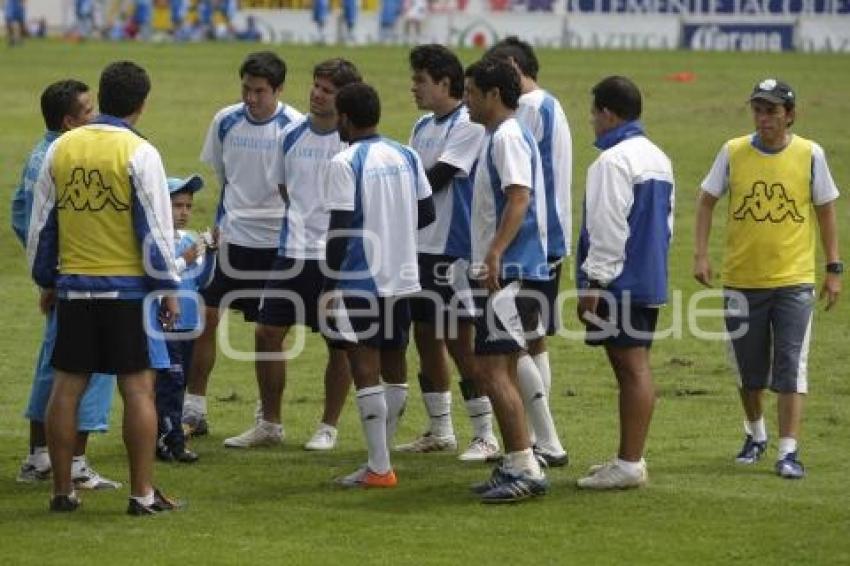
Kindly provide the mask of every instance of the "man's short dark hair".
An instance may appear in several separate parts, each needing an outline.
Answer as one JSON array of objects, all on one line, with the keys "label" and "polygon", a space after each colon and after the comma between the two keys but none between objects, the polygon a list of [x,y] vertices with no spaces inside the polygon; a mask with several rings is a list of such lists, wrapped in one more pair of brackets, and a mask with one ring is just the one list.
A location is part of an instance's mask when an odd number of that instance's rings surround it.
[{"label": "man's short dark hair", "polygon": [[345,114],[354,126],[361,129],[377,126],[380,119],[380,101],[377,91],[367,83],[357,82],[345,86],[337,93],[335,101],[337,113],[341,115]]},{"label": "man's short dark hair", "polygon": [[66,79],[51,84],[43,91],[40,101],[42,113],[47,130],[58,131],[62,129],[64,118],[69,115],[73,116],[80,111],[79,95],[89,91],[89,86],[80,81],[72,79]]},{"label": "man's short dark hair", "polygon": [[427,73],[434,82],[438,82],[444,78],[449,78],[449,93],[452,98],[461,99],[463,95],[463,86],[464,71],[461,63],[455,54],[443,45],[437,44],[419,45],[411,50],[409,57],[410,66],[413,71],[421,71]]},{"label": "man's short dark hair", "polygon": [[284,61],[276,54],[270,51],[262,51],[249,54],[243,62],[239,70],[240,79],[247,75],[264,78],[268,81],[273,90],[278,89],[285,81],[287,69]]},{"label": "man's short dark hair", "polygon": [[130,61],[118,61],[110,64],[103,70],[99,82],[98,103],[100,112],[121,118],[129,116],[140,110],[146,99],[151,87],[150,79],[145,69]]},{"label": "man's short dark hair", "polygon": [[349,84],[362,81],[362,77],[356,66],[351,62],[342,58],[334,58],[322,62],[316,65],[313,70],[313,78],[323,78],[329,81],[337,88],[341,88]]},{"label": "man's short dark hair", "polygon": [[539,63],[533,48],[530,44],[520,39],[516,36],[508,36],[497,43],[485,53],[485,57],[494,57],[500,59],[513,59],[523,75],[529,77],[536,82],[539,71]]},{"label": "man's short dark hair", "polygon": [[486,57],[467,67],[465,76],[471,79],[478,89],[485,93],[495,88],[499,90],[501,102],[508,108],[514,111],[518,106],[518,101],[521,93],[520,78],[515,68],[505,60]]},{"label": "man's short dark hair", "polygon": [[601,81],[592,89],[593,103],[596,109],[600,111],[607,109],[625,121],[637,120],[641,116],[642,108],[642,98],[639,89],[630,79],[620,76],[609,76]]}]

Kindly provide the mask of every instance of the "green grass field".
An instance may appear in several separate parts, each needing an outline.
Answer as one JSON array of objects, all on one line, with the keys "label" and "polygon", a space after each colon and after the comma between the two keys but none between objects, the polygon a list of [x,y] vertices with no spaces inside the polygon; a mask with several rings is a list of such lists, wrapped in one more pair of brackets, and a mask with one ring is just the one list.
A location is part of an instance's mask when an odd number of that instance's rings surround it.
[{"label": "green grass field", "polygon": [[[579,493],[573,485],[589,464],[611,456],[617,441],[616,387],[602,352],[562,338],[551,341],[554,380],[552,401],[556,422],[573,460],[569,468],[550,471],[551,495],[526,505],[494,508],[480,505],[466,487],[490,472],[483,466],[462,465],[452,455],[394,456],[400,486],[387,492],[353,492],[336,489],[330,480],[357,467],[365,453],[356,409],[349,404],[342,419],[339,448],[330,454],[307,454],[300,449],[321,415],[324,346],[312,336],[305,354],[290,364],[284,411],[287,440],[283,448],[226,452],[221,441],[251,423],[256,393],[252,364],[219,358],[209,389],[212,435],[194,443],[203,460],[193,467],[156,466],[159,485],[190,502],[186,512],[139,521],[123,515],[127,492],[84,493],[84,508],[72,516],[51,516],[47,511],[49,485],[21,486],[14,479],[27,447],[27,422],[22,418],[43,325],[23,254],[9,227],[8,204],[0,207],[1,329],[0,372],[4,385],[0,401],[0,558],[3,564],[102,563],[302,564],[539,563],[850,563],[850,497],[845,484],[850,446],[850,330],[847,300],[831,313],[818,310],[810,362],[810,389],[801,448],[810,475],[801,482],[782,481],[772,474],[776,429],[772,398],[767,418],[772,436],[770,457],[755,467],[741,468],[731,462],[741,440],[741,415],[722,343],[696,340],[686,329],[682,338],[661,341],[652,349],[658,397],[647,455],[652,483],[646,490],[615,493]],[[671,258],[671,289],[681,291],[685,304],[697,287],[690,274],[695,190],[723,141],[751,127],[745,100],[753,83],[769,75],[780,75],[797,88],[800,103],[795,131],[822,143],[839,187],[850,192],[850,97],[850,66],[843,56],[541,51],[541,83],[559,97],[570,118],[574,143],[574,220],[583,197],[585,170],[595,156],[588,119],[589,89],[606,74],[627,74],[644,90],[647,131],[673,160],[678,186],[676,220]],[[212,188],[214,175],[197,161],[202,140],[213,112],[239,98],[237,68],[250,45],[73,45],[29,42],[23,49],[4,50],[0,58],[0,185],[7,204],[29,151],[43,132],[37,97],[48,82],[72,75],[96,86],[100,69],[110,60],[129,57],[145,66],[153,78],[153,90],[139,127],[160,150],[171,175],[200,171]],[[341,53],[355,61],[383,96],[382,133],[405,141],[417,113],[410,96],[405,50],[396,48],[275,47],[291,66],[284,97],[298,108],[305,108],[313,63]],[[90,440],[89,456],[102,474],[126,481],[127,472],[120,432],[120,401],[116,401],[112,432]],[[426,421],[415,384],[398,440],[413,438]],[[210,224],[218,192],[209,188],[200,194],[192,226],[201,229]],[[845,195],[838,207],[846,258],[850,239],[850,209]],[[469,441],[469,425],[455,393],[455,423],[461,444]],[[231,327],[241,348],[250,348],[250,328],[232,318]],[[722,215],[718,213],[713,242],[713,263],[719,267]],[[684,70],[697,74],[694,83],[670,82],[664,77]],[[414,384],[418,363],[411,347],[410,375]],[[470,63],[479,53],[466,51],[462,60]],[[574,330],[571,302],[564,312]],[[672,318],[668,308],[660,328]],[[717,320],[703,326],[719,330]]]}]

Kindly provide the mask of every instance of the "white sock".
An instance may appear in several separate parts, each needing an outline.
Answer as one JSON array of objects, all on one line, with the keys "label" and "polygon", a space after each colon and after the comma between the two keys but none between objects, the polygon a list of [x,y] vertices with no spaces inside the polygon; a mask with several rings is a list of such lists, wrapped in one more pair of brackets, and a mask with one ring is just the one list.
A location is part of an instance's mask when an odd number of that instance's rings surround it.
[{"label": "white sock", "polygon": [[797,439],[790,437],[783,437],[779,439],[778,448],[778,459],[781,460],[787,455],[797,451]]},{"label": "white sock", "polygon": [[757,421],[745,421],[745,429],[747,434],[751,435],[754,442],[763,442],[767,440],[767,436],[765,427],[764,418],[760,417]]},{"label": "white sock", "polygon": [[140,504],[144,506],[148,506],[153,505],[155,499],[154,495],[154,491],[150,491],[146,496],[130,496],[130,498],[136,501]]},{"label": "white sock", "polygon": [[400,420],[405,410],[406,406],[408,391],[408,384],[398,384],[384,383],[384,391],[386,402],[386,414],[387,422],[386,427],[387,445],[391,447]]},{"label": "white sock", "polygon": [[622,459],[618,457],[616,460],[619,467],[631,475],[634,476],[640,475],[641,471],[645,464],[643,458],[642,458],[636,462],[627,461]]},{"label": "white sock", "polygon": [[183,415],[186,415],[189,411],[204,416],[207,414],[207,403],[206,396],[186,393],[185,395],[183,409]]},{"label": "white sock", "polygon": [[504,465],[506,470],[516,475],[525,475],[537,479],[544,477],[538,462],[531,448],[523,450],[505,454]]},{"label": "white sock", "polygon": [[493,412],[491,403],[488,397],[483,396],[464,401],[473,429],[473,435],[474,437],[492,441],[495,437],[492,424],[492,418]]},{"label": "white sock", "polygon": [[437,392],[423,393],[422,397],[428,414],[430,419],[430,431],[434,436],[445,437],[454,435],[451,417],[451,391]]},{"label": "white sock", "polygon": [[536,446],[546,452],[555,455],[562,455],[564,451],[557,434],[549,408],[548,401],[539,371],[529,355],[524,355],[519,358],[517,369],[519,387],[525,408],[528,421],[536,436]]},{"label": "white sock", "polygon": [[73,476],[78,474],[86,468],[87,468],[87,460],[85,455],[78,456],[73,456],[72,461],[71,471]]},{"label": "white sock", "polygon": [[33,448],[32,453],[27,456],[26,463],[35,466],[38,470],[51,469],[51,464],[48,451],[46,446],[37,446]]},{"label": "white sock", "polygon": [[356,400],[367,445],[368,455],[368,465],[371,470],[380,474],[387,473],[390,469],[390,463],[387,439],[387,405],[383,385],[378,385],[357,390]]},{"label": "white sock", "polygon": [[539,371],[545,390],[547,397],[550,397],[551,385],[551,371],[548,350],[534,356],[532,356],[532,360]]}]

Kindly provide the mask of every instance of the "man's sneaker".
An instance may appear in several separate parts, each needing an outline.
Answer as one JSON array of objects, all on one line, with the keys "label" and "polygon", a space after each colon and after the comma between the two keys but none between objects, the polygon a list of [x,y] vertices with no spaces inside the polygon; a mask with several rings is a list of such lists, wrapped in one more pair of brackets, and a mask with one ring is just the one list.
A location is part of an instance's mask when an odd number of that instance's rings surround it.
[{"label": "man's sneaker", "polygon": [[275,425],[271,423],[261,422],[238,436],[227,438],[224,442],[224,447],[235,448],[246,448],[279,445],[283,440],[283,428],[279,425]]},{"label": "man's sneaker", "polygon": [[568,466],[569,461],[568,453],[555,454],[544,451],[535,445],[533,448],[533,453],[541,468],[560,467]]},{"label": "man's sneaker", "polygon": [[392,468],[386,474],[379,474],[373,471],[366,466],[363,466],[352,473],[346,476],[336,479],[335,482],[339,485],[350,488],[358,487],[367,488],[388,488],[397,486],[397,478]]},{"label": "man's sneaker", "polygon": [[51,467],[40,468],[35,465],[28,462],[24,462],[21,467],[17,476],[16,481],[19,483],[34,483],[47,480],[51,477]]},{"label": "man's sneaker", "polygon": [[454,435],[442,436],[433,435],[430,431],[423,434],[411,442],[396,446],[395,450],[401,452],[420,453],[452,451],[457,451],[457,443]]},{"label": "man's sneaker", "polygon": [[762,442],[754,442],[752,435],[747,434],[743,446],[741,450],[735,459],[736,462],[742,464],[754,464],[760,459],[766,450],[767,442],[766,440]]},{"label": "man's sneaker", "polygon": [[182,509],[186,505],[181,501],[169,498],[162,493],[159,489],[154,488],[154,502],[150,505],[143,505],[130,496],[127,511],[127,515],[138,516],[152,515],[164,512]]},{"label": "man's sneaker", "polygon": [[514,475],[508,472],[503,472],[503,482],[485,492],[481,495],[481,502],[489,504],[504,503],[515,503],[530,498],[545,495],[548,491],[549,486],[547,478],[543,477],[537,479],[522,475]]},{"label": "man's sneaker", "polygon": [[49,510],[52,512],[74,512],[81,504],[81,500],[77,497],[76,492],[73,492],[68,495],[57,495],[52,497],[49,504]]},{"label": "man's sneaker", "polygon": [[786,455],[781,459],[776,462],[775,467],[776,473],[781,477],[787,479],[801,479],[805,477],[805,470],[803,465],[798,459],[796,451]]},{"label": "man's sneaker", "polygon": [[72,480],[76,489],[93,490],[104,490],[117,489],[121,488],[122,484],[116,481],[108,479],[102,476],[89,466],[85,466],[72,475]]},{"label": "man's sneaker", "polygon": [[577,486],[582,489],[594,489],[598,490],[613,489],[625,489],[645,486],[648,481],[648,475],[645,463],[642,462],[638,473],[634,474],[626,471],[615,459],[597,468],[589,475],[577,481]]},{"label": "man's sneaker", "polygon": [[208,424],[205,415],[193,413],[185,413],[182,418],[182,426],[185,437],[196,437],[208,435],[209,431]]},{"label": "man's sneaker", "polygon": [[513,477],[500,465],[493,469],[490,476],[486,481],[473,484],[470,486],[471,492],[481,495],[501,485],[510,481]]},{"label": "man's sneaker", "polygon": [[457,457],[460,461],[469,462],[489,462],[498,460],[501,456],[501,452],[499,447],[498,442],[495,438],[485,439],[478,437],[473,438],[469,447],[461,454]]},{"label": "man's sneaker", "polygon": [[320,424],[316,431],[309,441],[304,445],[304,449],[310,451],[324,451],[331,450],[335,447],[338,433],[337,429],[328,425]]}]

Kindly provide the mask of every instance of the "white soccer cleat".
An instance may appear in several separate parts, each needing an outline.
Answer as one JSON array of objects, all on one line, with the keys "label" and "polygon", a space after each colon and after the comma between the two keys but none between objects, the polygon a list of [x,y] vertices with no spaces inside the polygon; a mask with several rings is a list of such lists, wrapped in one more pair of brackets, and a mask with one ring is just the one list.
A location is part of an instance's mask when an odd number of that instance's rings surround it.
[{"label": "white soccer cleat", "polygon": [[89,466],[84,466],[73,474],[72,479],[75,489],[88,490],[101,490],[118,489],[122,487],[121,483],[104,477],[97,473],[94,469]]},{"label": "white soccer cleat", "polygon": [[320,424],[316,431],[309,441],[304,445],[304,449],[310,451],[327,451],[335,448],[338,432],[336,428],[325,424]]},{"label": "white soccer cleat", "polygon": [[247,448],[278,445],[283,441],[284,435],[281,425],[270,423],[263,421],[237,436],[228,438],[224,442],[224,446],[230,448]]},{"label": "white soccer cleat", "polygon": [[595,470],[589,475],[577,481],[577,486],[582,489],[594,489],[598,490],[615,489],[627,489],[645,486],[648,481],[648,475],[645,462],[641,462],[638,473],[634,474],[625,470],[615,459],[598,467],[594,466]]},{"label": "white soccer cleat", "polygon": [[396,446],[395,450],[400,452],[419,453],[454,451],[458,449],[455,435],[439,436],[434,435],[430,432],[426,432],[412,442]]},{"label": "white soccer cleat", "polygon": [[468,448],[457,458],[461,461],[468,462],[485,462],[498,460],[501,456],[501,453],[497,438],[492,437],[487,439],[475,437]]}]

